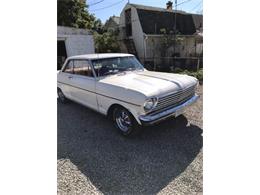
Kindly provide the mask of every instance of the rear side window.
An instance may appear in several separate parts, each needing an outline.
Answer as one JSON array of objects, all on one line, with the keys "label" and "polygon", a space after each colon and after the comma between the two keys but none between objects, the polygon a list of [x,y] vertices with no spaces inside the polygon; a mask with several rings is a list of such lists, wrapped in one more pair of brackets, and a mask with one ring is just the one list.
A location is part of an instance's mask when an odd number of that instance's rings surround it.
[{"label": "rear side window", "polygon": [[91,67],[89,63],[89,61],[85,60],[74,60],[74,74],[79,75],[90,77],[93,77],[93,73]]},{"label": "rear side window", "polygon": [[63,72],[68,73],[74,74],[73,73],[73,62],[71,59],[67,64]]}]

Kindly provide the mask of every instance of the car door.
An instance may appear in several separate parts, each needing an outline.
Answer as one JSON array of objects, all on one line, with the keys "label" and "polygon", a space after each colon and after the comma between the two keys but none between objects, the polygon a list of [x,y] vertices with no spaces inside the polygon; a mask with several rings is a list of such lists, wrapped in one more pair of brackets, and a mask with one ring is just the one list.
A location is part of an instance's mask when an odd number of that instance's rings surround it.
[{"label": "car door", "polygon": [[78,59],[80,60],[75,59],[74,61],[73,59],[73,73],[74,71],[73,77],[71,80],[72,85],[74,86],[71,92],[72,98],[78,102],[89,107],[93,109],[98,110],[96,95],[96,80],[94,74],[94,73],[88,60],[84,60]]},{"label": "car door", "polygon": [[71,60],[69,60],[66,64],[64,68],[58,74],[58,83],[59,89],[60,87],[62,91],[66,97],[71,99],[71,92],[73,88],[72,89],[71,83],[72,85],[71,80],[73,77],[73,61]]}]

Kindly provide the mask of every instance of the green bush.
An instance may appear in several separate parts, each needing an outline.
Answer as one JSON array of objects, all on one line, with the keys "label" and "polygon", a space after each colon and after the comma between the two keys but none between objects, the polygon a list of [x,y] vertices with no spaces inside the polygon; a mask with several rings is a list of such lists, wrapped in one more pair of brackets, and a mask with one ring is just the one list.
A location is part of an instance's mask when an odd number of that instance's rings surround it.
[{"label": "green bush", "polygon": [[177,73],[178,69],[176,72],[177,67],[175,70],[176,73],[184,74],[195,77],[201,82],[203,81],[203,69],[199,69],[198,71],[191,71],[185,70],[178,72]]},{"label": "green bush", "polygon": [[203,81],[203,70],[201,68],[197,73],[196,77],[199,81]]},{"label": "green bush", "polygon": [[183,69],[182,69],[178,67],[174,69],[175,74],[176,73],[180,73],[183,72]]},{"label": "green bush", "polygon": [[120,48],[115,34],[111,32],[107,32],[100,34],[96,32],[94,32],[95,50],[96,53],[115,53],[120,52]]}]

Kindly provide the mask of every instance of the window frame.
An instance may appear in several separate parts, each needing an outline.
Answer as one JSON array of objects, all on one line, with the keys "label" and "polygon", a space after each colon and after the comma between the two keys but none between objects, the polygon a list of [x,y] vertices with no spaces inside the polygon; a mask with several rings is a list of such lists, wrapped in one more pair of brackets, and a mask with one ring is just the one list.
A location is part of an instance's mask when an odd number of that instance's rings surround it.
[{"label": "window frame", "polygon": [[66,69],[69,64],[72,60],[71,59],[69,60],[65,63],[65,65],[61,70],[62,73],[70,74],[74,74],[74,61],[72,64],[72,73],[65,72]]},{"label": "window frame", "polygon": [[[87,59],[69,59],[66,63],[64,67],[61,71],[64,73],[69,74],[80,76],[87,78],[96,78],[96,74],[93,67],[91,60]],[[74,61],[87,61],[91,69],[93,76],[94,77],[84,75],[76,74],[75,75],[74,68]],[[73,65],[73,70],[72,72],[74,73],[69,73],[65,72],[66,68],[71,61],[73,62],[72,67]]]},{"label": "window frame", "polygon": [[[92,66],[92,70],[94,71],[96,79],[97,78],[101,78],[106,77],[106,75],[104,76],[105,75],[100,76],[96,73],[93,63],[93,61],[98,60],[102,60],[111,59],[118,58],[116,59],[121,58],[126,58],[124,57],[111,57],[107,58],[99,58],[90,60],[91,66]],[[141,62],[134,56],[125,56],[128,57],[132,57],[137,60],[137,61],[141,66],[143,71],[145,68],[143,64],[141,64]]]},{"label": "window frame", "polygon": [[[81,76],[89,78],[96,78],[94,73],[96,72],[92,70],[94,69],[93,68],[91,63],[90,60],[86,59],[73,59],[73,74],[79,76]],[[87,61],[88,64],[91,69],[92,73],[93,76],[82,75],[80,74],[75,74],[74,67],[75,69],[74,62],[76,61]]]}]

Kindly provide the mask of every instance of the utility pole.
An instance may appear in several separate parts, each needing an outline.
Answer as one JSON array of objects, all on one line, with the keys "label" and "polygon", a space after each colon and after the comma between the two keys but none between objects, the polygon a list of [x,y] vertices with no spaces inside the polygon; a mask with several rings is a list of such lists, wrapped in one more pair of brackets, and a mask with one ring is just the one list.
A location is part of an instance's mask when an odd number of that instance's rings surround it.
[{"label": "utility pole", "polygon": [[174,64],[173,62],[174,67],[172,68],[175,68],[175,59],[176,45],[176,23],[177,19],[176,21],[177,13],[176,15],[177,9],[177,0],[175,0],[175,7],[174,12],[175,10],[174,17],[174,46],[173,50],[174,60]]}]

